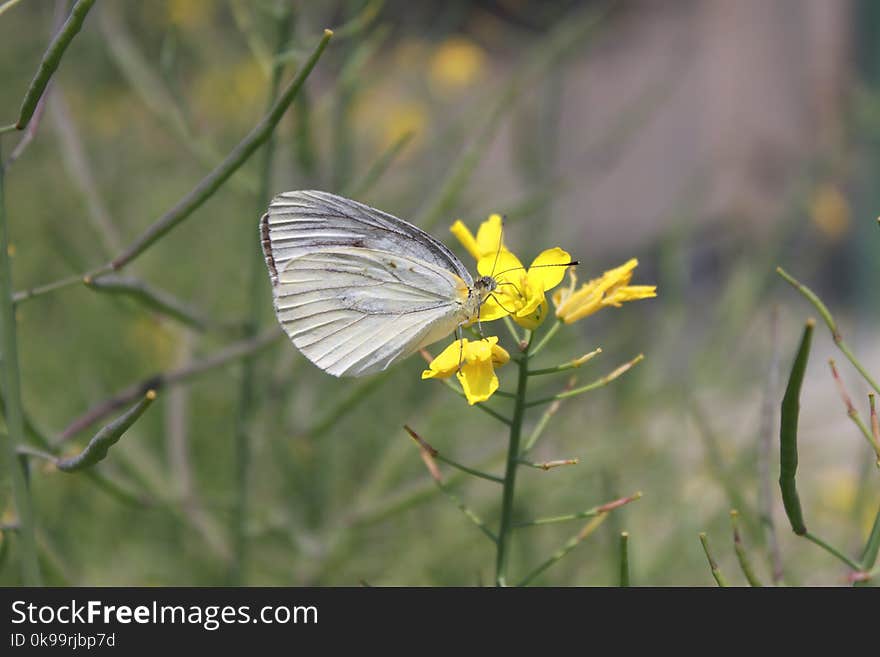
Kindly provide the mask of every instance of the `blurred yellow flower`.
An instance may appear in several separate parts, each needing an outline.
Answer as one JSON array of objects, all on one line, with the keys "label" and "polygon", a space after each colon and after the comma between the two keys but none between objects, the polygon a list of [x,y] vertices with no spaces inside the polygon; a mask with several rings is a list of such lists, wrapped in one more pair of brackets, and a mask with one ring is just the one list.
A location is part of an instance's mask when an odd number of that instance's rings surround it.
[{"label": "blurred yellow flower", "polygon": [[211,21],[215,3],[210,0],[168,0],[167,7],[167,15],[169,23],[181,27],[189,28]]},{"label": "blurred yellow flower", "polygon": [[553,299],[556,310],[556,317],[568,324],[588,316],[608,306],[620,307],[624,302],[656,297],[656,286],[650,285],[629,286],[633,271],[638,264],[638,259],[630,259],[626,264],[605,272],[600,278],[594,279],[576,289],[577,279],[574,271],[570,269],[570,285],[554,294]]},{"label": "blurred yellow flower", "polygon": [[485,67],[486,56],[482,49],[471,40],[465,37],[457,36],[445,40],[437,49],[432,56],[429,63],[429,81],[432,88],[439,95],[461,91],[479,80]]},{"label": "blurred yellow flower", "polygon": [[381,146],[382,150],[386,149],[409,133],[413,133],[413,138],[410,142],[408,150],[423,137],[428,123],[428,112],[422,103],[415,101],[406,101],[399,103],[386,105],[383,110],[383,132]]},{"label": "blurred yellow flower", "polygon": [[457,340],[444,349],[429,365],[429,369],[423,371],[421,379],[438,378],[448,378],[455,373],[461,385],[469,405],[488,400],[499,387],[499,382],[494,370],[494,366],[500,366],[508,362],[510,357],[507,351],[497,345],[498,339],[496,335],[472,342],[467,339]]},{"label": "blurred yellow flower", "polygon": [[832,241],[838,241],[849,231],[851,220],[850,204],[837,187],[832,184],[824,184],[818,188],[813,196],[810,206],[810,213],[812,221],[824,236]]},{"label": "blurred yellow flower", "polygon": [[245,58],[230,66],[211,68],[196,81],[193,96],[199,113],[210,119],[232,119],[246,122],[253,113],[260,111],[265,91],[265,79],[257,61],[251,58]]}]

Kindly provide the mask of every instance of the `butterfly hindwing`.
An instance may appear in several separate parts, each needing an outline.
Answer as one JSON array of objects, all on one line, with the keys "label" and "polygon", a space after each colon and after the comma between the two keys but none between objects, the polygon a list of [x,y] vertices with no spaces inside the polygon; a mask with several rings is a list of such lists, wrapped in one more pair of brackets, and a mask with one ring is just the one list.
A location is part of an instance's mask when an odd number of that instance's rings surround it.
[{"label": "butterfly hindwing", "polygon": [[422,347],[446,336],[463,321],[462,310],[468,291],[467,285],[455,274],[429,262],[387,251],[355,247],[328,247],[287,260],[278,273],[274,289],[275,309],[279,322],[296,346],[317,366],[335,376],[360,376],[380,371]]}]

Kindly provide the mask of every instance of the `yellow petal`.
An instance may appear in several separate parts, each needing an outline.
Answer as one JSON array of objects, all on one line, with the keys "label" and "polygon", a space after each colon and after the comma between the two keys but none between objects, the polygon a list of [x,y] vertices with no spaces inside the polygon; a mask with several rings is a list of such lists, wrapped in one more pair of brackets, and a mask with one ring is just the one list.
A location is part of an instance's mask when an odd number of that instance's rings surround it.
[{"label": "yellow petal", "polygon": [[469,342],[466,338],[461,340],[457,340],[448,346],[436,357],[430,362],[429,369],[422,371],[422,379],[433,378],[447,378],[458,371],[460,364],[463,362],[465,353],[469,348]]},{"label": "yellow petal", "polygon": [[487,400],[499,388],[499,381],[494,372],[491,361],[479,361],[463,365],[457,377],[461,384],[467,400],[470,405]]},{"label": "yellow petal", "polygon": [[480,257],[480,252],[477,241],[471,232],[461,220],[456,220],[451,227],[450,230],[453,234],[473,257],[478,260]]},{"label": "yellow petal", "polygon": [[493,252],[480,258],[478,262],[477,269],[481,276],[491,276],[495,277],[497,281],[505,280],[505,274],[525,270],[519,259],[512,253],[506,249],[498,253]]},{"label": "yellow petal", "polygon": [[497,336],[491,348],[492,352],[492,361],[494,365],[499,366],[506,364],[510,359],[509,353],[503,348],[497,345]]},{"label": "yellow petal", "polygon": [[603,305],[612,305],[618,308],[624,302],[656,297],[656,286],[651,286],[643,285],[641,286],[624,286],[616,289],[603,300]]},{"label": "yellow petal", "polygon": [[480,322],[486,322],[500,319],[509,314],[508,310],[501,306],[493,295],[487,298],[481,306],[480,309]]},{"label": "yellow petal", "polygon": [[544,251],[533,261],[528,271],[529,280],[531,284],[542,287],[543,291],[548,291],[560,284],[564,277],[567,269],[566,265],[572,262],[570,254],[560,248],[556,247]]},{"label": "yellow petal", "polygon": [[535,330],[544,320],[548,313],[548,305],[545,297],[542,295],[537,298],[538,303],[531,305],[529,312],[521,311],[512,317],[518,325],[530,330]]},{"label": "yellow petal", "polygon": [[478,230],[476,238],[479,254],[478,259],[483,256],[494,255],[502,248],[502,219],[500,215],[496,214],[492,214],[488,219],[481,224]]}]

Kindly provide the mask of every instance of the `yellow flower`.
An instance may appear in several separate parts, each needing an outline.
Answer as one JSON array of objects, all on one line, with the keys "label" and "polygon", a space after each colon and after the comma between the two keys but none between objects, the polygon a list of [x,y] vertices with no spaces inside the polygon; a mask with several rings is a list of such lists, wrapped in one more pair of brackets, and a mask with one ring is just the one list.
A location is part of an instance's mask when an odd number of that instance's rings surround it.
[{"label": "yellow flower", "polygon": [[504,249],[502,241],[502,217],[497,214],[493,214],[479,226],[476,238],[461,220],[456,220],[450,229],[453,234],[474,258],[479,261],[482,257],[496,254],[500,248]]},{"label": "yellow flower", "polygon": [[571,256],[561,248],[555,247],[544,251],[526,269],[515,255],[508,251],[483,257],[479,260],[477,268],[482,276],[492,276],[496,282],[496,289],[481,306],[480,321],[490,321],[511,314],[516,323],[530,330],[537,328],[547,316],[548,306],[545,293],[560,284],[564,277],[566,268],[571,262]]},{"label": "yellow flower", "polygon": [[543,251],[527,270],[516,256],[503,245],[501,215],[493,214],[480,225],[475,237],[460,219],[453,224],[450,230],[477,261],[480,275],[493,277],[497,285],[496,289],[481,306],[480,321],[492,321],[510,314],[518,324],[530,330],[537,328],[546,317],[548,308],[545,293],[560,283],[564,277],[566,266],[571,263],[571,256],[559,247]]},{"label": "yellow flower", "polygon": [[472,341],[466,339],[456,340],[430,362],[429,369],[423,371],[421,379],[436,378],[447,378],[455,374],[460,382],[467,400],[470,405],[487,400],[498,388],[499,382],[493,368],[507,363],[510,357],[507,351],[497,345],[498,339],[495,335],[482,340]]},{"label": "yellow flower", "polygon": [[432,56],[429,65],[429,81],[434,91],[443,96],[447,92],[454,93],[465,89],[479,79],[484,68],[485,62],[485,55],[482,49],[472,41],[463,37],[453,37],[445,41]]},{"label": "yellow flower", "polygon": [[810,212],[813,223],[829,241],[836,242],[843,238],[850,229],[851,219],[851,213],[848,201],[834,184],[824,184],[815,192],[810,205]]},{"label": "yellow flower", "polygon": [[556,292],[553,297],[557,317],[568,325],[609,306],[619,307],[625,302],[648,298],[656,297],[656,286],[649,285],[629,286],[633,271],[638,264],[638,259],[631,259],[623,265],[605,272],[601,277],[590,281],[576,290],[577,279],[573,271],[569,272],[571,282],[568,288]]}]

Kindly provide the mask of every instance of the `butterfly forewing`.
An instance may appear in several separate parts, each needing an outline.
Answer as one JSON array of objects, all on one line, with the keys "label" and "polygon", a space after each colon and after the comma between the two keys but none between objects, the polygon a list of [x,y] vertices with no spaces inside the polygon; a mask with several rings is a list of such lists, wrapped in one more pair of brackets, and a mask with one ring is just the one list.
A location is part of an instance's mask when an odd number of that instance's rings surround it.
[{"label": "butterfly forewing", "polygon": [[274,198],[261,222],[262,246],[273,281],[290,259],[325,248],[337,246],[374,249],[412,257],[455,273],[470,287],[473,279],[458,258],[442,243],[412,224],[387,213],[346,198],[316,190],[284,192]]}]

